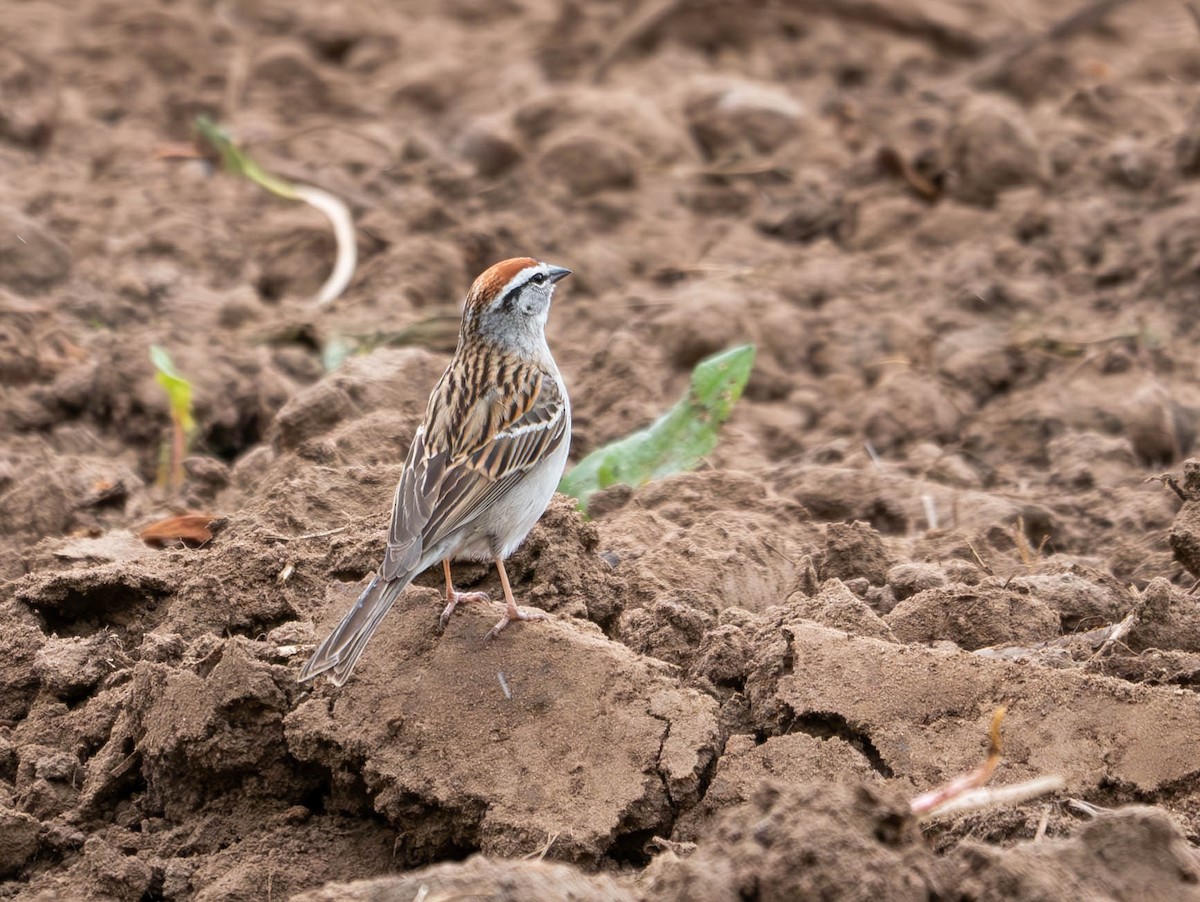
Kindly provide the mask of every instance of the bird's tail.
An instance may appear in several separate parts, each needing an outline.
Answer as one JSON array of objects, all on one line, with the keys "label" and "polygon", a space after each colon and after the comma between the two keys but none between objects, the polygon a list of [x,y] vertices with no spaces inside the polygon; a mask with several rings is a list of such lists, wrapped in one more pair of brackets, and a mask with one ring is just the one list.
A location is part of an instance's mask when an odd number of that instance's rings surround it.
[{"label": "bird's tail", "polygon": [[298,679],[302,682],[331,669],[330,681],[338,687],[345,683],[371,637],[394,602],[411,581],[411,577],[387,580],[377,574],[338,625],[316,650],[301,671]]}]

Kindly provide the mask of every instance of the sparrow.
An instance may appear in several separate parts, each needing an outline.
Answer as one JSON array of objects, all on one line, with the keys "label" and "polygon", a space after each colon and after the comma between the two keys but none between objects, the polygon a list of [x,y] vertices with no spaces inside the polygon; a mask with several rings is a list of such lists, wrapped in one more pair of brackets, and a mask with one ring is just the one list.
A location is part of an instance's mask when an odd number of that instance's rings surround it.
[{"label": "sparrow", "polygon": [[430,396],[424,419],[415,434],[395,493],[386,549],[377,573],[349,611],[301,669],[300,682],[329,670],[332,684],[343,685],[390,607],[418,574],[441,561],[445,577],[446,604],[438,623],[443,630],[458,603],[488,600],[487,593],[455,591],[450,560],[494,561],[505,597],[506,613],[484,637],[493,640],[510,622],[547,619],[544,611],[520,609],[515,602],[504,564],[547,508],[564,470],[571,438],[571,412],[567,391],[543,334],[556,284],[571,271],[523,256],[494,264],[477,278],[467,294],[456,351]]}]

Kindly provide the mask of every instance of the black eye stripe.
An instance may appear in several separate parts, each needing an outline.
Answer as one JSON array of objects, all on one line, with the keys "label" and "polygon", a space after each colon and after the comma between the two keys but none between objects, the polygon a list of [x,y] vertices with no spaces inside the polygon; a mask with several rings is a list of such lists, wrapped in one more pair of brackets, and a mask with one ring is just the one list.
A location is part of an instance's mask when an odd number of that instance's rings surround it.
[{"label": "black eye stripe", "polygon": [[538,272],[530,276],[526,282],[511,289],[504,297],[500,303],[499,308],[505,312],[511,312],[514,308],[516,301],[522,290],[525,286],[531,283],[536,284],[544,284],[547,280],[548,276],[542,272]]}]

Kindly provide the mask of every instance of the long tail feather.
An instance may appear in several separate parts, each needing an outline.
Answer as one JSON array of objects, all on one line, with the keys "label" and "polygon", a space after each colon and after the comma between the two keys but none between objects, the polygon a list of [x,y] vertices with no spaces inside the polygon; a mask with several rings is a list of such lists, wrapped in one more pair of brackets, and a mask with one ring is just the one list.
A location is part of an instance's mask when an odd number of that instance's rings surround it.
[{"label": "long tail feather", "polygon": [[387,581],[377,574],[339,624],[321,644],[302,669],[298,679],[303,682],[329,670],[333,671],[330,678],[333,684],[339,686],[344,684],[365,648],[367,643],[394,602],[411,581],[412,575]]}]

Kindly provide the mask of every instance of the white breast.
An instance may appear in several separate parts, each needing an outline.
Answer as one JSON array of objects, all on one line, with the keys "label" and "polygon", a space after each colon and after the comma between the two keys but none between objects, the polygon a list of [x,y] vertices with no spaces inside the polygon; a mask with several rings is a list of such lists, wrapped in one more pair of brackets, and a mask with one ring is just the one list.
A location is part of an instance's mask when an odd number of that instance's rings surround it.
[{"label": "white breast", "polygon": [[507,558],[516,550],[546,509],[561,479],[569,453],[571,435],[570,403],[560,376],[557,376],[558,386],[565,401],[566,431],[562,442],[551,455],[536,465],[502,497],[498,499],[469,526],[465,534],[460,537],[458,548],[449,553],[452,557],[486,561],[493,557],[493,537],[498,537],[499,557]]}]

